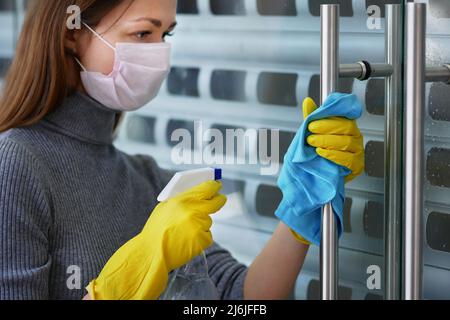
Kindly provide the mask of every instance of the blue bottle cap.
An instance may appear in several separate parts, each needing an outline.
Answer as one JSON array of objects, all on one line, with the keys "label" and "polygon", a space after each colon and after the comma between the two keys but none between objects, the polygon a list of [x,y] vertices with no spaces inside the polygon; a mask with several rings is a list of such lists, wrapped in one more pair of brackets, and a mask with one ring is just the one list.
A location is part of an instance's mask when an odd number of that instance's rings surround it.
[{"label": "blue bottle cap", "polygon": [[222,180],[222,169],[220,169],[216,168],[215,171],[215,178],[216,182],[218,180]]}]

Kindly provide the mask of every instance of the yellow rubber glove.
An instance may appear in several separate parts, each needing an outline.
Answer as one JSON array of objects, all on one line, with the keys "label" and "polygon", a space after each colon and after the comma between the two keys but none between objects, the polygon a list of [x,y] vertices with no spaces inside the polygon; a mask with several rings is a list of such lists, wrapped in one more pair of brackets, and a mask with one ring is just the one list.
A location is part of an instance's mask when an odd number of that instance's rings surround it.
[{"label": "yellow rubber glove", "polygon": [[[330,117],[332,118],[314,121],[309,124],[308,129],[312,134],[307,139],[308,144],[316,148],[317,154],[335,163],[345,167],[351,170],[351,174],[344,178],[346,183],[354,179],[364,171],[365,161],[363,138],[355,120],[351,120],[341,117]],[[303,103],[303,107],[304,119],[317,109],[317,106],[311,98],[306,98]]]},{"label": "yellow rubber glove", "polygon": [[169,272],[182,266],[200,254],[213,243],[211,232],[212,220],[210,215],[220,210],[226,202],[226,197],[218,193],[223,185],[219,182],[209,181],[186,192],[159,204],[154,210],[140,234],[123,245],[109,260],[97,278],[88,285],[87,289],[92,300],[148,300],[157,299],[163,292],[167,285]]},{"label": "yellow rubber glove", "polygon": [[[352,180],[362,173],[364,169],[364,151],[363,138],[355,120],[351,120],[340,117],[333,117],[331,118],[314,121],[309,124],[308,129],[312,134],[307,139],[308,144],[316,148],[316,152],[324,158],[350,169],[353,172],[344,179],[347,183]],[[310,98],[306,98],[303,103],[303,118],[305,119],[318,108],[315,102]],[[291,229],[295,239],[301,243],[309,245],[311,244],[300,235]]]},{"label": "yellow rubber glove", "polygon": [[290,230],[294,238],[299,242],[306,245],[311,245],[311,243],[305,239],[299,234],[293,230],[291,228]]}]

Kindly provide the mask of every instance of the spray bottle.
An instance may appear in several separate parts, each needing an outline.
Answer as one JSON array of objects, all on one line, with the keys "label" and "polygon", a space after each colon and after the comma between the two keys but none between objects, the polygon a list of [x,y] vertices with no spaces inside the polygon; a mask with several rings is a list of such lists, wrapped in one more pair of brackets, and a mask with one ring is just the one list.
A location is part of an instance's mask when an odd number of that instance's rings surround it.
[{"label": "spray bottle", "polygon": [[[220,300],[218,290],[208,275],[208,267],[205,253],[203,252],[200,256],[196,257],[187,264],[172,272],[169,278],[168,285],[165,291],[160,298],[162,300]],[[212,180],[222,180],[222,169],[204,168],[176,173],[172,179],[157,198],[160,202],[165,201],[204,182]]]}]

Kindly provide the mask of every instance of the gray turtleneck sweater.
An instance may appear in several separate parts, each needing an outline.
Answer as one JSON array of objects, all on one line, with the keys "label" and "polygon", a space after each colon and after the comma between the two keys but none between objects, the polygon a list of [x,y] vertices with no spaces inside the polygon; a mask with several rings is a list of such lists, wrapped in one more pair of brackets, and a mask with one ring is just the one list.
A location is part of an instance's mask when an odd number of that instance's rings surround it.
[{"label": "gray turtleneck sweater", "polygon": [[[69,97],[52,113],[35,125],[10,130],[0,138],[0,299],[81,299],[86,293],[85,286],[97,276],[107,261],[121,246],[140,232],[156,204],[156,197],[170,178],[170,173],[159,168],[151,157],[125,155],[112,145],[112,135],[116,114],[81,93],[75,93]],[[243,283],[248,269],[238,262],[225,250],[215,244],[206,251],[210,276],[217,287],[223,299],[243,299]]]}]

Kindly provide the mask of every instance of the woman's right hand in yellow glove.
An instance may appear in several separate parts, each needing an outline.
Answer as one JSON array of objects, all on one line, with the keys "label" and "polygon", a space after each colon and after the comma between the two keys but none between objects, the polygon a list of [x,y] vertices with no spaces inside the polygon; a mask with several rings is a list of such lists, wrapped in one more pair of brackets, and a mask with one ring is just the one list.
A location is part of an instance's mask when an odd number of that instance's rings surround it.
[{"label": "woman's right hand in yellow glove", "polygon": [[209,181],[157,205],[141,233],[121,247],[109,260],[98,277],[89,284],[87,288],[91,299],[98,300],[144,300],[157,299],[163,292],[167,284],[169,272],[180,267],[199,255],[213,243],[211,232],[212,220],[210,215],[220,210],[226,202],[226,197],[218,193],[222,186],[220,182]]}]

